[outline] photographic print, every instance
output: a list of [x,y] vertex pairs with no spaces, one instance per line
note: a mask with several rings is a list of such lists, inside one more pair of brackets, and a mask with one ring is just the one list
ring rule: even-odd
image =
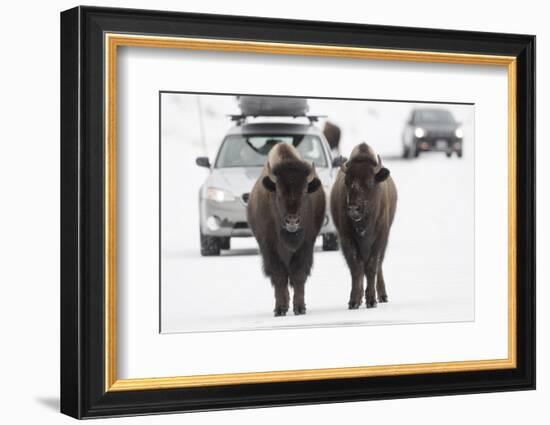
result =
[[346,326],[395,325],[474,321],[474,288],[474,125],[475,105],[464,103],[275,96],[161,91],[159,95],[160,203],[160,332],[173,333]]
[[412,28],[85,7],[61,13],[61,412],[79,418],[150,414],[533,389],[535,384],[535,118],[534,89],[535,37],[527,35]]

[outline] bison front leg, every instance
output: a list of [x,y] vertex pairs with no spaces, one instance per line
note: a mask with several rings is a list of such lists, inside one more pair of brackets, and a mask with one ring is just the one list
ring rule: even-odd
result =
[[274,316],[285,316],[289,308],[289,299],[288,276],[284,275],[271,276],[271,281],[274,288],[275,297],[275,301]]
[[293,287],[294,292],[293,301],[293,310],[296,315],[301,315],[306,313],[305,294],[305,283],[310,273],[313,263],[313,245],[314,241],[310,242],[306,241],[292,257],[290,262],[289,275],[290,283]]
[[378,257],[370,257],[367,261],[365,267],[365,273],[367,280],[367,287],[365,292],[366,300],[366,308],[373,308],[377,306],[375,285],[375,281],[378,269]]
[[301,315],[306,313],[305,294],[305,284],[307,276],[301,273],[290,277],[291,284],[293,287],[294,294],[293,297],[293,310],[295,315]]
[[350,271],[351,277],[351,290],[348,305],[348,309],[358,309],[362,303],[364,289],[364,264],[357,251],[354,245],[344,240],[341,241],[342,250]]
[[381,261],[378,267],[378,273],[376,279],[376,288],[378,300],[378,302],[383,303],[389,302],[388,301],[388,295],[387,295],[385,283],[382,270],[382,264]]
[[363,297],[364,285],[364,267],[362,262],[358,261],[350,267],[351,279],[352,279],[351,286],[350,298],[348,304],[348,309],[357,309],[361,306]]

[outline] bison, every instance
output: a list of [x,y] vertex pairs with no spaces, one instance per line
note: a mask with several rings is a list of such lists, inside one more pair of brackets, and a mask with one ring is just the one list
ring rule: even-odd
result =
[[323,129],[323,133],[329,144],[331,150],[339,152],[339,146],[341,138],[341,131],[339,127],[329,121],[326,121]]
[[320,231],[325,215],[325,194],[313,165],[302,160],[296,148],[288,144],[280,143],[272,148],[263,169],[250,194],[247,209],[248,222],[259,245],[265,275],[270,278],[275,294],[274,316],[285,316],[289,308],[289,283],[294,289],[293,310],[296,315],[305,314],[306,310],[304,295],[305,283],[313,265],[313,251],[315,241]]
[[380,303],[388,300],[382,268],[390,230],[395,215],[397,199],[397,191],[389,170],[383,166],[380,157],[364,142],[354,148],[348,160],[342,163],[331,192],[331,213],[338,232],[342,251],[351,273],[352,287],[348,305],[349,309],[357,309],[362,304],[364,274],[368,282],[365,294],[367,308],[377,307],[376,292]]

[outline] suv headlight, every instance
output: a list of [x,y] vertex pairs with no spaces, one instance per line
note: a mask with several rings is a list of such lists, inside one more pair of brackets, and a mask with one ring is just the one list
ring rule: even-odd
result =
[[455,129],[455,136],[458,138],[463,138],[463,131],[461,127],[459,127]]
[[235,200],[235,196],[229,192],[221,189],[210,187],[208,187],[206,193],[206,198],[213,201],[220,202],[227,202]]
[[420,127],[416,127],[414,131],[414,133],[415,137],[420,138],[424,137],[425,135],[425,131],[424,129]]

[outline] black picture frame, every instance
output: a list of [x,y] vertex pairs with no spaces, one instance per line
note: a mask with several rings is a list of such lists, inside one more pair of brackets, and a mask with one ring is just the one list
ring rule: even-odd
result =
[[[81,418],[306,404],[535,389],[535,37],[530,35],[506,34],[260,18],[90,7],[77,7],[61,13],[61,366],[61,412],[76,418]],[[517,367],[512,369],[288,382],[111,392],[105,390],[104,257],[104,144],[104,36],[106,32],[150,34],[158,35],[356,47],[515,56],[517,60],[517,233]]]

